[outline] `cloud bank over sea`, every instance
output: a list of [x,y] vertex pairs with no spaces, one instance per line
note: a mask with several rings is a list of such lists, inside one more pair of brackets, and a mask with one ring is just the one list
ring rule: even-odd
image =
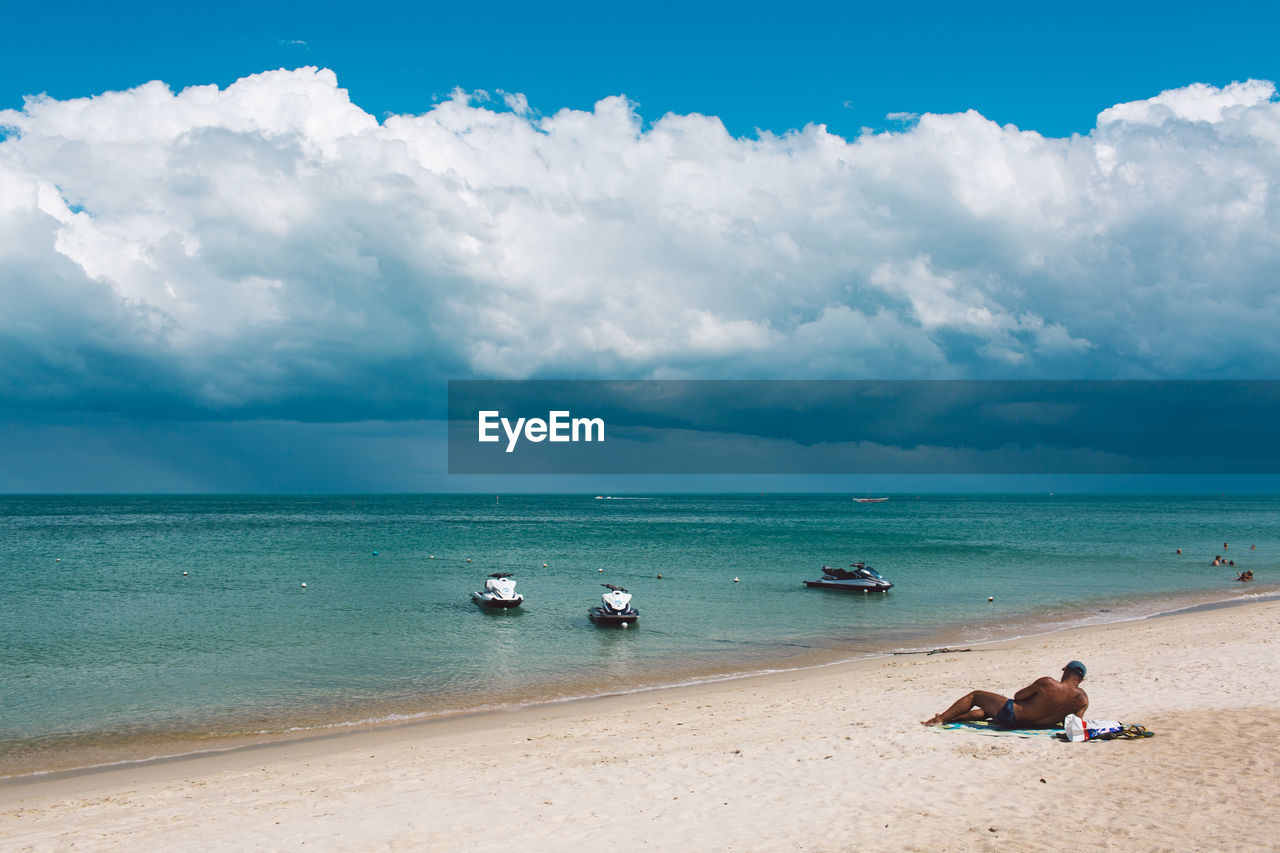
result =
[[815,124],[787,134],[734,138],[713,115],[646,116],[622,95],[601,100],[592,111],[534,112],[519,93],[457,93],[421,115],[372,116],[351,102],[332,71],[302,67],[173,92],[161,82],[73,101],[31,97],[22,110],[0,111],[0,400],[8,408],[112,411],[132,416],[320,420],[420,417],[440,399],[445,378],[1274,378],[1280,339],[1280,105],[1271,82],[1252,80],[1220,88],[1196,84],[1104,110],[1089,135],[1055,139],[968,113],[906,117],[900,130],[842,138]]

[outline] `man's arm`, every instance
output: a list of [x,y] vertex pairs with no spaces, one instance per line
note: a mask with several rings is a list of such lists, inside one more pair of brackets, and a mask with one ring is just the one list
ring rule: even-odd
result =
[[1032,697],[1039,693],[1043,687],[1043,682],[1048,682],[1053,683],[1053,679],[1046,677],[1041,677],[1031,684],[1019,690],[1013,697],[1014,701],[1020,703],[1024,703]]

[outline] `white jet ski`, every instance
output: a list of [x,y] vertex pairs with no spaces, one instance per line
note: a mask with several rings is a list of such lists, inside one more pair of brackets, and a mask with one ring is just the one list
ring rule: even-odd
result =
[[588,613],[589,618],[595,625],[625,627],[638,622],[639,611],[630,605],[632,596],[627,590],[619,586],[607,583],[602,585],[610,591],[602,595],[602,606],[589,608]]
[[510,573],[500,572],[491,574],[485,582],[485,588],[483,592],[471,592],[471,599],[482,606],[498,609],[507,609],[517,607],[524,601],[524,595],[515,591],[516,582],[512,579]]

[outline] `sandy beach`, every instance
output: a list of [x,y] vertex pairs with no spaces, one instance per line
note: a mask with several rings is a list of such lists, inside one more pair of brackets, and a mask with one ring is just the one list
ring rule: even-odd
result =
[[[440,721],[0,786],[0,846],[8,850],[119,849],[719,850],[845,850],[1274,849],[1280,841],[1280,651],[1277,647],[1280,602],[1268,601],[1080,629],[936,654],[904,655],[793,672]],[[1144,724],[1158,735],[1145,740],[1080,743],[925,728],[919,723],[974,686],[1010,694],[1039,675],[1055,675],[1073,657],[1089,664],[1090,717]]]

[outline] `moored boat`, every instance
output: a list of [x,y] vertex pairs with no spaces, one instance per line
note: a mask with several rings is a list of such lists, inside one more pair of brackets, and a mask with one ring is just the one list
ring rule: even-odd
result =
[[638,621],[639,611],[630,604],[632,596],[625,588],[611,584],[601,584],[610,590],[601,596],[602,604],[588,609],[589,619],[597,625],[627,628]]
[[491,574],[485,582],[485,588],[483,592],[471,592],[471,599],[481,606],[497,609],[508,609],[518,607],[524,600],[523,594],[516,592],[515,587],[516,582],[512,579],[510,573],[500,572]]
[[862,562],[856,562],[848,569],[824,566],[822,579],[803,582],[807,587],[836,590],[860,592],[887,592],[894,585],[876,570]]

